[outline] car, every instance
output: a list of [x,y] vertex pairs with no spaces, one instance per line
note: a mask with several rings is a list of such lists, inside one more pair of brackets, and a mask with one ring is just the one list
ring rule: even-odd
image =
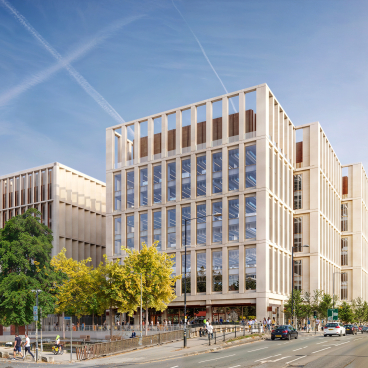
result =
[[324,328],[324,337],[329,336],[335,335],[342,336],[346,336],[346,329],[340,323],[336,322],[337,323],[327,323]]
[[298,337],[298,332],[292,326],[288,325],[279,325],[281,326],[276,326],[271,332],[271,340],[275,340],[276,338],[285,339],[291,340],[293,338],[297,339]]
[[356,326],[349,324],[345,325],[344,326],[346,330],[346,334],[351,334],[356,335],[358,331],[357,330]]
[[361,332],[363,333],[367,333],[368,331],[368,326],[362,326],[362,331]]

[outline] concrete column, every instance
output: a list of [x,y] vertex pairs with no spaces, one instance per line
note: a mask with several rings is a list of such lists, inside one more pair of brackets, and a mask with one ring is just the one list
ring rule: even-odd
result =
[[[126,170],[122,170],[121,173],[121,210],[124,211],[126,210]],[[106,200],[107,202],[107,197]]]
[[[60,174],[58,165],[53,166],[52,181],[52,200],[53,198],[52,207],[52,224],[51,229],[53,233],[53,243],[52,241],[53,247],[51,253],[52,257],[59,253],[61,249],[58,248],[59,240],[59,204],[60,206],[59,197],[59,174]],[[33,191],[33,186],[34,174],[32,173],[31,191]],[[28,177],[27,179],[27,187],[28,185]],[[29,197],[28,202],[29,204]],[[33,192],[32,195],[33,197]]]
[[134,125],[134,164],[136,164],[140,162],[140,126],[139,122],[135,122]]
[[162,127],[162,131],[161,138],[162,136],[161,149],[161,158],[168,157],[167,153],[168,151],[168,125],[166,113],[161,116]]
[[106,202],[107,208],[112,209],[109,211],[113,212],[114,210],[114,174],[111,172],[106,174]]
[[212,110],[212,102],[210,101],[209,100],[206,104],[206,148],[210,148],[212,144],[212,134],[213,126],[212,115],[213,117]]
[[245,132],[245,112],[246,108],[245,99],[246,99],[245,94],[244,92],[240,92],[239,95],[239,140],[244,140]]
[[268,108],[269,110],[269,89],[266,84],[262,86],[257,88],[256,91],[256,102],[257,124],[257,138],[264,135],[269,136],[269,126],[268,122],[269,114]]
[[192,152],[196,151],[197,139],[197,111],[196,106],[192,106],[191,109],[191,150]]
[[273,143],[274,139],[274,110],[275,100],[274,96],[270,96],[269,99],[269,136],[271,136],[271,140]]
[[256,298],[256,317],[258,321],[262,321],[265,316],[267,316],[267,309],[269,302],[268,298],[266,297],[261,296]]
[[182,117],[181,110],[177,110],[176,113],[176,154],[181,154],[182,150]]
[[279,148],[280,148],[282,153],[284,153],[284,129],[285,115],[283,110],[281,110],[279,114],[280,114],[279,119]]
[[206,246],[210,246],[211,245],[212,235],[212,225],[213,217],[208,215],[212,214],[212,204],[210,199],[207,199],[206,202],[206,216],[209,216],[207,217],[206,218]]
[[229,104],[228,97],[223,97],[222,100],[222,141],[223,143],[227,143],[228,142],[229,130]]
[[115,151],[114,145],[115,141],[114,137],[114,133],[113,129],[109,128],[107,129],[106,130],[106,170],[108,171],[113,169],[114,167],[114,149]]
[[176,245],[176,249],[181,250],[179,249],[183,249],[184,251],[184,247],[182,247],[181,240],[181,235],[182,237],[181,230],[182,224],[181,211],[181,207],[180,205],[176,205]]
[[[126,214],[122,213],[121,216],[121,244],[123,248],[126,248],[127,244],[126,240],[127,238],[126,218]],[[97,265],[99,264],[98,255],[97,256]],[[124,255],[124,253],[122,250],[122,255]]]

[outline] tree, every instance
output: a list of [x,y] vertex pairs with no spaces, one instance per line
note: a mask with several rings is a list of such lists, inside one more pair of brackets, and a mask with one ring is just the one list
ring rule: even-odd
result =
[[[290,294],[289,298],[285,304],[284,305],[284,311],[290,315],[293,319],[293,306],[294,308],[294,313],[297,318],[302,318],[305,314],[305,310],[303,309],[304,305],[304,301],[302,296],[302,292],[299,290],[294,290],[293,293],[293,297],[292,299],[292,294]],[[294,305],[293,302],[293,298],[294,300]]]
[[354,313],[354,320],[358,322],[360,325],[365,319],[366,315],[368,306],[367,302],[363,301],[364,300],[360,297],[359,297],[355,299],[353,299],[351,304],[353,313]]
[[354,314],[352,310],[351,305],[345,301],[340,305],[338,313],[339,315],[339,318],[345,323],[350,323],[354,322]]
[[128,255],[124,260],[124,269],[126,293],[129,297],[130,313],[137,309],[140,304],[141,287],[140,286],[141,274],[142,276],[142,296],[143,304],[146,314],[146,333],[147,335],[148,314],[149,307],[157,310],[162,311],[166,309],[168,304],[176,298],[174,287],[176,280],[180,279],[182,275],[176,276],[172,276],[172,268],[174,264],[172,260],[173,256],[171,256],[166,253],[159,253],[156,248],[157,242],[150,247],[143,243],[143,246],[140,252],[133,250],[125,249]]
[[304,317],[308,318],[308,321],[313,312],[313,306],[311,294],[309,292],[305,292],[303,296],[303,300],[304,302],[302,308]]
[[35,209],[29,209],[23,214],[14,217],[5,223],[4,228],[0,230],[0,323],[7,326],[13,324],[17,333],[19,327],[33,322],[33,307],[35,303],[35,293],[31,290],[43,290],[39,295],[39,305],[42,309],[44,315],[53,313],[56,298],[52,289],[53,283],[60,279],[61,275],[56,273],[50,264],[52,244],[53,239],[51,230],[41,223],[41,213]]
[[321,299],[318,310],[321,317],[327,320],[328,316],[328,309],[332,309],[333,305],[333,300],[330,294],[323,293]]

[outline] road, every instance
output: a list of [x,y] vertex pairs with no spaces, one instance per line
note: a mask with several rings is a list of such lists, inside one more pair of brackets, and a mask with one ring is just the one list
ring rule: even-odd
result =
[[[299,336],[298,340],[284,341],[277,340],[273,341],[269,340],[225,349],[210,353],[176,359],[165,359],[165,357],[160,361],[140,364],[136,362],[120,364],[96,365],[93,361],[89,361],[89,366],[99,368],[117,368],[128,367],[151,368],[191,368],[195,367],[206,368],[237,368],[250,367],[273,368],[294,367],[317,368],[368,368],[368,334],[354,336],[350,335],[344,337],[326,337],[310,335]],[[45,364],[9,362],[0,362],[0,368],[8,368],[45,367]],[[58,365],[59,368],[69,367],[83,367],[80,363]]]

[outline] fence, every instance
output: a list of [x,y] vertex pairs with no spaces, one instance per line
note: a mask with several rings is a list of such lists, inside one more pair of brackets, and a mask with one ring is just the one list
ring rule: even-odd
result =
[[81,346],[76,348],[76,354],[77,360],[81,360],[90,359],[116,353],[122,352],[143,346],[158,345],[163,343],[181,339],[183,338],[183,331],[179,330],[147,336],[143,336],[142,338],[135,338],[123,339],[104,343],[90,344]]

